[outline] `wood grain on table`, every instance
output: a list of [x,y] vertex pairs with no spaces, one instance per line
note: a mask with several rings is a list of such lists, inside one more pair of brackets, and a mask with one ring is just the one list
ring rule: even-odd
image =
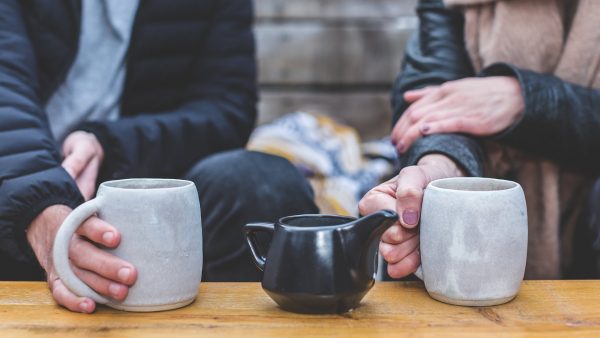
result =
[[190,306],[177,310],[152,313],[127,313],[100,306],[93,315],[71,313],[55,304],[44,282],[0,282],[0,337],[249,337],[419,337],[423,336],[440,337],[491,336],[514,337],[600,337],[600,281],[525,281],[516,299],[505,305],[479,308],[461,307],[444,304],[429,298],[421,282],[384,282],[376,284],[357,310],[341,315],[304,315],[281,311],[262,290],[259,283],[202,283],[197,300]]

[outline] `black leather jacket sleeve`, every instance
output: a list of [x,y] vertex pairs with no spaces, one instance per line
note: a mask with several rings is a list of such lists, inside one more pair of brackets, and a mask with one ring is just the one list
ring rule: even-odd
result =
[[[408,107],[403,98],[404,91],[432,85],[438,85],[448,81],[474,76],[474,72],[464,44],[464,20],[462,12],[447,8],[441,0],[420,0],[417,6],[417,12],[419,20],[419,27],[407,44],[401,72],[395,83],[392,96],[392,101],[394,114],[393,125]],[[483,152],[477,139],[468,136],[457,134],[441,134],[419,138],[405,154],[400,156],[402,166],[415,165],[422,156],[431,153],[441,153],[451,158],[465,170],[470,176],[481,176],[483,172]]]
[[194,79],[185,91],[186,101],[174,110],[120,118],[116,121],[97,121],[84,123],[79,129],[95,133],[106,153],[99,181],[132,177],[180,177],[195,163],[202,158],[213,153],[244,146],[255,123],[257,94],[256,82],[255,49],[252,27],[253,16],[251,0],[220,0],[215,2],[215,8],[211,15],[211,27],[202,43],[204,47],[197,57],[193,71]]
[[547,75],[521,69],[509,64],[502,63],[491,65],[482,71],[481,76],[514,76],[520,83],[525,104],[525,108],[521,119],[507,130],[494,138],[499,141],[525,151],[536,154],[557,162],[564,166],[586,171],[594,175],[599,175],[600,168],[600,90],[588,88],[570,83],[551,75]]
[[75,183],[60,165],[62,159],[49,129],[48,123],[39,101],[37,90],[36,58],[24,24],[19,0],[0,1],[0,278],[35,279],[43,277],[42,271],[26,239],[25,232],[27,227],[39,212],[51,205],[60,204],[76,207],[83,199]]

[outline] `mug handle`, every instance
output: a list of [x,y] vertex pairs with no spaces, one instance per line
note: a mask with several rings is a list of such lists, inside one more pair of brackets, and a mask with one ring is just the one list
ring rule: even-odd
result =
[[244,225],[244,229],[247,242],[251,250],[256,266],[263,272],[266,262],[266,257],[260,253],[257,243],[255,233],[260,231],[272,233],[274,232],[274,223],[252,223]]
[[417,269],[414,273],[415,276],[422,280],[424,280],[422,265],[423,264],[420,264]]
[[98,197],[82,204],[70,213],[59,228],[54,241],[53,252],[53,262],[55,270],[58,276],[68,289],[79,296],[89,297],[99,304],[105,304],[109,302],[108,299],[100,295],[92,289],[77,277],[71,268],[69,258],[69,249],[70,241],[74,233],[81,225],[85,221],[96,213],[102,208],[102,197]]

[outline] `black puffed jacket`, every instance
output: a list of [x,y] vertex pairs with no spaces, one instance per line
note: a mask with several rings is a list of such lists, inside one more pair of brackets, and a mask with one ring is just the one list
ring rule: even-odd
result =
[[[254,44],[252,32],[252,0],[141,0],[135,19],[127,59],[127,71],[121,105],[121,118],[115,122],[99,121],[82,124],[78,129],[94,132],[106,153],[99,180],[133,177],[179,177],[197,161],[212,153],[244,145],[254,125],[256,98]],[[0,4],[0,279],[40,279],[43,274],[26,240],[25,230],[30,223],[45,207],[61,203],[74,208],[83,201],[76,184],[60,166],[62,159],[59,149],[51,134],[43,107],[51,95],[64,80],[77,52],[81,14],[81,0],[2,0]]]
[[[408,106],[402,97],[405,91],[467,77],[504,75],[515,77],[520,83],[525,104],[523,117],[507,130],[489,138],[521,150],[547,158],[567,167],[573,168],[592,175],[600,175],[600,99],[600,91],[566,82],[552,75],[538,73],[522,69],[506,63],[494,64],[475,74],[465,47],[464,36],[464,17],[460,10],[446,8],[441,0],[420,0],[417,7],[420,27],[407,45],[401,73],[395,84],[392,97],[394,113],[393,124],[397,121]],[[423,156],[430,153],[442,153],[455,160],[470,176],[482,176],[484,157],[479,138],[456,134],[440,134],[421,138],[400,158],[403,166],[414,165]]]

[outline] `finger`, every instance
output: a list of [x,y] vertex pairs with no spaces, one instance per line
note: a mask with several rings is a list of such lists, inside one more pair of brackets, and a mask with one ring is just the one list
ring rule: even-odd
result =
[[422,125],[420,129],[421,133],[425,135],[435,134],[452,133],[462,133],[471,134],[477,136],[482,136],[482,128],[480,128],[480,122],[474,120],[470,118],[464,117],[449,117],[447,118],[442,118],[436,121],[427,122]]
[[403,153],[410,147],[404,144],[402,139],[408,130],[416,123],[411,121],[415,119],[412,117],[418,109],[423,106],[429,104],[443,98],[439,89],[434,89],[422,98],[411,105],[402,115],[394,127],[392,131],[391,136],[392,141],[396,148],[400,153]]
[[127,285],[131,285],[135,282],[137,273],[133,265],[125,261],[120,258],[102,250],[94,246],[94,245],[75,236],[71,242],[69,253],[70,261],[77,267],[83,269],[88,270],[113,281]]
[[97,292],[101,294],[112,298],[118,300],[122,300],[126,298],[129,289],[126,285],[116,282],[110,280],[90,271],[86,270],[73,266],[73,270],[76,275],[87,285]]
[[406,112],[401,115],[399,119],[394,126],[390,135],[390,140],[391,138],[392,143],[397,149],[399,152],[403,152],[404,150],[405,149],[401,148],[399,143],[403,134],[404,131],[409,121],[409,118]]
[[417,111],[425,106],[429,105],[442,100],[446,97],[444,93],[440,88],[435,88],[420,99],[411,104],[407,110],[408,113],[413,113],[411,112]]
[[421,124],[412,124],[404,133],[400,140],[399,144],[403,145],[402,146],[402,151],[399,150],[400,154],[406,151],[412,146],[415,141],[423,136],[423,135],[421,131]]
[[393,245],[400,244],[414,237],[418,234],[418,230],[413,228],[404,228],[399,224],[395,224],[386,230],[383,234],[381,238],[382,242]]
[[[439,110],[429,112],[426,114],[420,115],[420,120],[412,121],[409,122],[410,127],[405,131],[399,142],[402,146],[404,151],[408,149],[413,145],[415,141],[423,136],[433,134],[430,130],[430,122],[454,117],[460,115],[461,111],[457,109],[445,109],[440,106]],[[415,111],[414,117],[418,111]],[[434,105],[438,106],[437,103]]]
[[380,184],[368,192],[359,202],[358,206],[360,215],[364,216],[382,210],[395,210],[396,203],[395,198],[397,176],[385,182]]
[[78,177],[76,179],[76,183],[80,191],[84,197],[86,201],[90,199],[94,195],[96,188],[96,184],[100,163],[100,157],[94,156]]
[[392,131],[391,135],[391,139],[392,139],[397,151],[400,153],[407,151],[410,146],[406,144],[404,139],[407,133],[410,129],[413,124],[411,123],[410,118],[410,113],[406,112],[401,118],[396,125]]
[[77,296],[67,289],[60,279],[54,279],[49,282],[53,297],[57,303],[72,311],[77,312],[88,313],[92,313],[95,309],[96,304],[93,300],[86,297],[79,297]]
[[404,100],[411,103],[419,99],[428,94],[440,86],[427,86],[422,88],[413,90],[406,91],[403,96]]
[[110,224],[97,217],[91,217],[82,224],[77,231],[77,235],[78,234],[92,241],[110,248],[116,247],[120,242],[120,232]]
[[400,261],[394,264],[388,264],[388,273],[390,277],[395,278],[402,278],[411,274],[415,272],[420,264],[420,254],[418,249],[411,252],[410,254]]
[[419,244],[419,236],[415,236],[399,244],[391,244],[380,242],[379,251],[382,256],[388,264],[395,264],[401,261],[418,248]]
[[76,179],[81,173],[92,159],[94,152],[86,146],[81,145],[74,148],[71,154],[66,157],[62,163],[62,167],[67,171],[72,178]]
[[400,173],[398,177],[396,193],[396,209],[399,215],[401,215],[400,222],[404,227],[411,228],[416,227],[419,221],[424,188],[426,187],[430,180],[421,169],[419,166],[411,166],[403,169]]
[[435,132],[431,132],[431,124],[438,121],[457,118],[461,117],[464,111],[461,109],[455,109],[441,109],[435,112],[429,113],[425,116],[417,123],[417,127],[419,131],[422,136],[436,134]]
[[413,124],[417,123],[417,122],[426,120],[442,112],[455,112],[459,113],[463,110],[456,109],[456,102],[452,99],[445,97],[445,98],[422,106],[413,110],[410,117]]

